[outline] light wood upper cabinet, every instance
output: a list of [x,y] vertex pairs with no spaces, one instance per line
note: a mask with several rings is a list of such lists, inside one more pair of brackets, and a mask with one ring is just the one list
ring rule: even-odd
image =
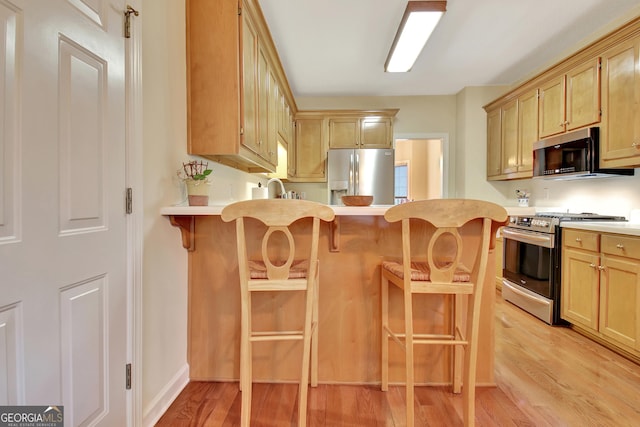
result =
[[390,110],[386,112],[370,112],[364,111],[355,116],[332,116],[331,113],[327,113],[329,131],[328,140],[329,148],[392,148],[393,144],[393,120],[398,110]]
[[312,182],[322,182],[326,181],[326,165],[327,151],[325,139],[325,118],[321,116],[315,116],[311,115],[301,118],[296,118],[295,128],[296,132],[295,155],[295,175],[290,177],[291,181]]
[[640,37],[636,37],[606,51],[602,56],[602,110],[603,114],[600,133],[600,161],[602,167],[640,167],[640,107],[638,103],[640,99],[640,72],[639,68],[640,60]]
[[565,77],[561,76],[546,83],[539,88],[540,97],[539,104],[539,134],[541,138],[560,133],[565,132]]
[[295,104],[257,0],[248,0],[213,2],[209,0],[186,0],[187,38],[187,123],[188,127],[187,150],[189,154],[199,155],[248,172],[274,172],[277,164],[277,134],[279,126],[277,120],[279,106],[274,98],[282,95],[295,114]]
[[566,130],[570,131],[600,122],[600,58],[597,58],[573,69],[566,75]]
[[389,117],[367,117],[360,120],[360,148],[392,148],[393,144],[393,119]]
[[242,40],[243,44],[242,53],[242,86],[243,100],[241,114],[241,125],[242,143],[254,152],[259,154],[258,137],[258,85],[259,81],[258,70],[258,37],[254,25],[250,19],[242,19]]
[[329,148],[357,148],[359,144],[360,126],[358,118],[328,118],[329,138]]
[[538,141],[538,94],[537,90],[532,90],[518,98],[518,172],[532,175],[533,171],[533,143]]
[[533,153],[532,144],[537,140],[538,118],[537,91],[533,90],[509,101],[502,105],[497,106],[487,112],[487,136],[488,140],[487,153],[487,176],[489,180],[525,178],[532,176]]
[[539,91],[539,136],[542,138],[583,127],[600,121],[600,59],[596,58],[574,68],[565,74],[550,80],[540,86]]
[[502,153],[502,162],[501,173],[505,174],[517,172],[519,163],[518,152],[518,105],[517,98],[501,107],[501,116],[502,114],[501,125]]
[[501,123],[501,109],[498,108],[487,113],[487,178],[491,179],[500,175],[502,170],[501,163],[502,150],[501,146],[502,142]]

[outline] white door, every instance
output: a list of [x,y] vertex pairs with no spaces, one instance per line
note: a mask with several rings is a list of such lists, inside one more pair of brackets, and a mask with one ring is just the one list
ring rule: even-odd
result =
[[64,405],[65,426],[93,425],[122,426],[127,425],[125,381],[127,326],[125,190],[125,58],[123,31],[124,0],[0,0],[0,405]]

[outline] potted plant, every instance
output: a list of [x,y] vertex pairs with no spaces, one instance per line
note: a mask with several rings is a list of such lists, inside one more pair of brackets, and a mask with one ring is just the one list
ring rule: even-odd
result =
[[183,168],[178,170],[178,175],[186,184],[189,206],[207,206],[209,197],[209,184],[210,186],[209,176],[212,172],[212,170],[208,168],[208,162],[193,160],[183,164]]

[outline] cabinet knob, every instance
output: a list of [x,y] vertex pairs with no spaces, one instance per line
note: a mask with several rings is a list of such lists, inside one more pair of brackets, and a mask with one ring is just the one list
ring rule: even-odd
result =
[[589,265],[591,268],[596,268],[596,265],[592,263]]
[[638,148],[640,147],[640,143],[636,141],[637,142],[633,142],[631,145],[633,146],[631,147]]
[[578,242],[582,242],[582,239],[578,237],[574,239],[576,240],[574,241]]
[[620,249],[624,249],[624,245],[622,244],[616,244],[616,248]]
[[605,268],[604,266],[598,266],[598,268],[597,266],[598,270],[602,271],[606,269]]

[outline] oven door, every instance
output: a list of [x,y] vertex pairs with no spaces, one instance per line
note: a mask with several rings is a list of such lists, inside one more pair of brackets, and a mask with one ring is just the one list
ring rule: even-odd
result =
[[550,299],[554,299],[553,278],[553,265],[554,235],[505,227],[503,231],[503,277],[511,282],[531,291]]

